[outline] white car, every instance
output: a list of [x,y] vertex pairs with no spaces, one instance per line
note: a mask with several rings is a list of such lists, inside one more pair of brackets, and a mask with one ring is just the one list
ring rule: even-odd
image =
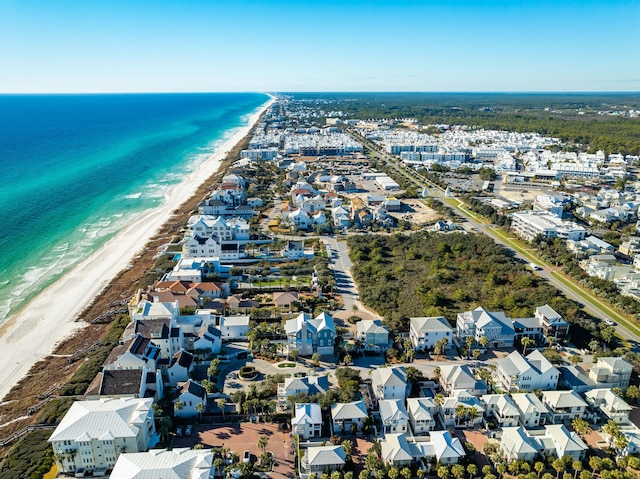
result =
[[245,463],[249,463],[250,461],[251,455],[250,457],[250,452],[249,450],[245,450],[243,454],[243,459],[241,460]]
[[616,323],[609,318],[605,318],[603,322],[609,326],[616,326]]

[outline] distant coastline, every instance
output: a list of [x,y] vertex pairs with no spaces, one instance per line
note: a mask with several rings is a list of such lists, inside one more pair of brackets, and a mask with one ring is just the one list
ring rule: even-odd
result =
[[57,281],[45,289],[16,314],[0,325],[0,358],[5,365],[0,375],[0,397],[4,397],[19,380],[24,377],[34,364],[48,356],[55,349],[56,345],[84,327],[86,323],[77,322],[76,318],[83,310],[105,287],[120,272],[127,267],[138,253],[169,219],[174,211],[193,196],[200,185],[218,171],[227,152],[245,137],[263,113],[273,101],[273,97],[271,97],[251,114],[246,116],[246,125],[234,129],[232,136],[196,165],[191,172],[179,183],[164,190],[162,202],[158,207],[138,215],[119,233]]

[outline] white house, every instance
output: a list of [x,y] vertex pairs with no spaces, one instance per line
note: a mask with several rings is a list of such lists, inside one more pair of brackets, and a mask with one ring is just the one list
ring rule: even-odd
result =
[[303,477],[308,477],[308,474],[315,473],[318,475],[324,474],[325,469],[332,470],[340,469],[346,462],[346,455],[343,448],[340,444],[339,446],[309,446],[301,459],[300,466]]
[[436,427],[435,419],[437,411],[437,406],[432,398],[407,398],[407,408],[413,433],[415,435],[422,435],[427,434]]
[[201,350],[216,354],[220,353],[222,345],[221,333],[220,329],[212,324],[209,324],[201,329],[197,334],[197,336],[193,343],[193,350]]
[[189,380],[189,375],[193,368],[193,355],[187,351],[181,350],[172,358],[169,368],[167,370],[167,374],[169,381],[169,386],[176,387],[178,383],[185,382]]
[[372,386],[377,399],[391,399],[404,398],[408,395],[410,388],[407,378],[405,367],[389,367],[374,369],[371,373]]
[[141,369],[145,368],[151,372],[155,372],[157,368],[157,363],[160,357],[160,349],[149,339],[140,334],[136,334],[134,337],[126,341],[123,345],[119,345],[114,348],[104,362],[103,369],[110,370],[135,369]]
[[505,394],[490,394],[488,395],[483,395],[480,399],[485,409],[486,415],[492,417],[497,427],[501,428],[508,427],[514,427],[518,425],[520,420],[520,412],[512,400]]
[[520,413],[520,424],[525,427],[529,428],[538,427],[544,424],[549,411],[534,393],[515,393],[510,397],[517,407]]
[[358,431],[362,432],[365,419],[369,416],[364,401],[363,400],[347,403],[334,403],[331,407],[331,413],[333,424],[333,430],[334,434],[342,434],[351,432],[353,426],[355,425]]
[[291,422],[292,428],[292,433],[298,435],[304,440],[308,440],[312,438],[320,437],[322,433],[322,414],[320,405],[316,403],[299,403],[295,405],[295,415]]
[[113,469],[119,456],[123,451],[136,452],[145,451],[154,445],[156,441],[154,414],[152,409],[153,399],[131,398],[120,398],[79,401],[74,402],[62,420],[48,440],[51,444],[56,458],[59,472],[72,474],[82,469],[90,472],[100,468]]
[[515,335],[515,330],[511,318],[506,317],[504,312],[488,312],[481,307],[479,307],[472,311],[458,313],[456,325],[456,333],[458,337],[463,340],[467,337],[473,337],[478,344],[483,336],[489,340],[488,346],[491,348],[512,348]]
[[598,387],[606,387],[613,388],[618,387],[624,392],[628,388],[633,366],[621,357],[605,357],[598,359],[597,363],[590,369],[589,377],[599,385]]
[[379,406],[381,419],[384,433],[406,433],[408,430],[409,416],[404,404],[404,398],[400,399],[384,399],[379,401]]
[[488,385],[481,379],[477,379],[474,374],[469,365],[442,365],[440,375],[440,382],[445,392],[450,396],[455,396],[459,392],[464,391],[474,396],[480,396],[488,393]]
[[588,405],[578,394],[572,391],[542,391],[542,401],[549,411],[547,415],[547,422],[551,424],[561,424],[567,421],[571,421],[578,418],[583,418]]
[[453,329],[444,317],[414,317],[410,319],[410,339],[415,349],[421,351],[433,349],[436,343],[443,338],[448,340],[448,344],[451,344],[453,339]]
[[606,420],[614,420],[619,423],[628,421],[630,411],[632,410],[632,407],[628,404],[617,394],[611,389],[593,389],[585,392],[585,398],[588,404],[596,410],[598,410],[604,415]]
[[[173,401],[174,405],[174,414],[176,417],[187,418],[196,417],[207,408],[207,394],[205,388],[190,378],[187,382],[178,384],[177,391],[177,398]],[[202,403],[202,407],[198,405]]]
[[521,426],[503,428],[500,449],[506,462],[521,460],[531,463],[539,457],[550,455],[560,458],[567,456],[571,457],[573,461],[583,460],[586,454],[587,446],[575,432],[569,432],[564,425],[546,425],[544,431],[528,431]]
[[243,315],[239,316],[226,316],[221,318],[219,327],[221,334],[221,338],[224,340],[241,340],[246,339],[249,328],[250,317],[247,315]]
[[436,460],[438,462],[444,464],[457,464],[461,458],[465,456],[466,454],[461,442],[457,437],[451,435],[450,431],[446,430],[444,431],[432,431],[430,434],[430,441],[423,443],[419,443],[420,448],[426,461]]
[[172,450],[160,449],[153,449],[147,452],[131,453],[124,453],[120,455],[109,479],[143,479],[152,478],[195,479],[211,479],[213,472],[213,451],[203,449],[197,450],[185,448],[177,448]]
[[538,350],[534,350],[525,358],[517,350],[507,356],[497,361],[497,378],[505,389],[510,392],[521,391],[532,391],[537,389],[546,390],[551,390],[556,389],[560,375],[559,370],[552,365]]

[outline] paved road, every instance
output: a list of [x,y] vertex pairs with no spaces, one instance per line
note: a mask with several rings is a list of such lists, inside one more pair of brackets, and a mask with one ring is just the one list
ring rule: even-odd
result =
[[270,233],[268,229],[269,224],[275,217],[279,213],[281,209],[282,202],[280,197],[274,195],[273,200],[274,198],[274,205],[267,217],[261,221],[260,225],[262,230],[266,233]]
[[[376,145],[360,136],[356,135],[358,141],[364,142],[375,155],[384,161],[398,173],[413,182],[421,188],[427,186],[428,194],[442,200],[446,199],[442,189],[395,158],[387,154]],[[551,284],[567,296],[583,306],[586,311],[601,320],[611,316],[595,302],[593,295],[578,294],[555,277],[552,273],[553,269],[549,268],[543,269],[534,272],[546,279]],[[527,263],[532,261],[538,264],[544,264],[534,252],[530,252],[531,259],[515,250],[493,231],[496,226],[486,224],[476,220],[473,215],[469,213],[454,202],[450,201],[443,201],[447,206],[452,207],[458,215],[465,219],[471,226],[511,251],[516,257]],[[617,324],[615,328],[619,335],[630,342],[633,351],[640,351],[640,337],[620,324]]]
[[329,266],[333,269],[336,282],[334,290],[341,295],[343,302],[343,309],[352,312],[355,305],[359,311],[364,311],[373,317],[380,317],[376,312],[366,307],[360,300],[357,286],[352,276],[351,271],[352,263],[349,257],[347,245],[346,241],[338,240],[332,237],[326,236],[320,237],[324,243],[329,245],[333,253]]

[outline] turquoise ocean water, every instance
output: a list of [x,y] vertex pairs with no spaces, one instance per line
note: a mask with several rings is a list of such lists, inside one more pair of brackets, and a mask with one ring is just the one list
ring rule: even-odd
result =
[[162,202],[165,189],[178,183],[203,160],[247,122],[251,114],[269,99],[262,94],[131,94],[127,95],[0,95],[0,322],[10,316],[46,287],[120,231],[132,217],[157,206]]

